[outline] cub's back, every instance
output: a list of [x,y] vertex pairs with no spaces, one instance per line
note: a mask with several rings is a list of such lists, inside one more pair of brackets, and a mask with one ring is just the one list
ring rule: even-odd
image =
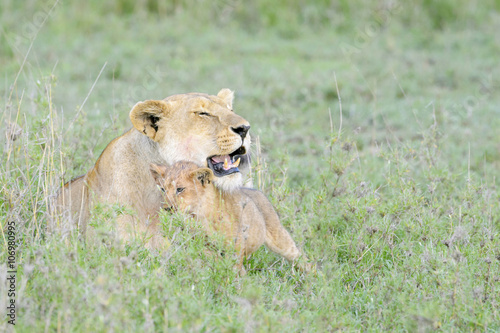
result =
[[257,208],[266,220],[272,219],[275,220],[275,219],[279,221],[279,218],[273,206],[265,195],[261,191],[254,189],[241,187],[240,189],[241,195],[245,196],[254,202]]

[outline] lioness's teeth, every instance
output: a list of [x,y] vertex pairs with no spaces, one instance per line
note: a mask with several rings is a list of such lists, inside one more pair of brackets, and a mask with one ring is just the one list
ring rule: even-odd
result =
[[227,169],[229,168],[228,163],[227,157],[224,162],[224,169],[228,170]]
[[238,158],[233,164],[233,167],[238,167],[240,163],[241,159],[242,158]]

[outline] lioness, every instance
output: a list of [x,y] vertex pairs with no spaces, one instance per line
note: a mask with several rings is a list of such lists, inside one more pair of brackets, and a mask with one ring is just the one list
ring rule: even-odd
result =
[[272,251],[292,262],[302,255],[290,235],[281,224],[279,218],[272,205],[261,191],[242,187],[229,193],[216,188],[212,183],[216,180],[212,170],[208,168],[201,168],[191,162],[181,161],[169,167],[163,165],[151,164],[151,173],[155,181],[163,191],[165,197],[164,208],[169,210],[174,209],[189,213],[197,217],[201,222],[203,227],[209,234],[215,232],[223,235],[227,243],[234,242],[236,249],[240,254],[238,268],[244,272],[242,266],[243,258],[251,254],[264,244]]
[[[185,159],[210,168],[214,174],[214,184],[223,191],[229,193],[237,189],[243,184],[243,176],[240,170],[247,175],[249,168],[249,159],[247,153],[250,147],[249,122],[232,111],[233,91],[224,88],[215,96],[199,93],[191,93],[170,96],[163,100],[150,100],[137,103],[130,112],[130,118],[134,127],[126,133],[110,142],[89,172],[65,184],[56,197],[55,206],[58,212],[62,211],[77,222],[81,230],[85,232],[91,206],[96,202],[118,203],[132,209],[136,215],[123,214],[118,218],[117,229],[122,239],[141,236],[149,248],[160,248],[166,245],[165,240],[159,233],[158,212],[161,206],[162,196],[150,174],[149,167],[151,163],[172,164]],[[51,227],[57,226],[58,220],[53,219]]]

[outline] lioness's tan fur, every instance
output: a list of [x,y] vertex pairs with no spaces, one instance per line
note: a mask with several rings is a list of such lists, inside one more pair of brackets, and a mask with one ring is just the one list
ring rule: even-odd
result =
[[[243,137],[234,130],[243,126],[250,126],[248,122],[232,111],[233,92],[228,89],[222,89],[217,96],[198,93],[174,95],[162,100],[151,100],[137,103],[130,112],[130,118],[134,127],[126,133],[110,142],[104,150],[93,167],[87,174],[68,183],[59,191],[54,204],[57,212],[63,212],[65,216],[74,220],[84,232],[90,215],[89,210],[95,202],[117,203],[132,209],[136,213],[122,215],[118,218],[117,227],[121,239],[140,236],[149,248],[162,248],[166,243],[159,231],[158,214],[163,198],[150,174],[149,167],[151,163],[170,164],[183,160],[191,161],[201,166],[206,166],[208,156],[229,154],[242,146],[249,152],[250,136]],[[242,185],[244,175],[239,172],[213,180],[215,184],[224,191],[230,192]],[[240,166],[243,173],[249,168],[248,157],[243,156]],[[50,227],[54,228],[60,220],[56,217]]]
[[301,254],[292,238],[280,222],[279,218],[272,205],[262,192],[252,189],[242,187],[230,193],[218,190],[212,183],[214,177],[212,171],[207,168],[200,168],[192,162],[178,162],[170,167],[155,164],[151,164],[151,172],[156,182],[164,192],[165,198],[164,207],[169,209],[173,208],[185,212],[191,213],[200,220],[205,230],[211,233],[216,232],[223,235],[228,243],[234,242],[236,248],[240,253],[240,259],[239,267],[241,268],[243,258],[251,254],[264,244],[272,251],[291,261],[296,260]]

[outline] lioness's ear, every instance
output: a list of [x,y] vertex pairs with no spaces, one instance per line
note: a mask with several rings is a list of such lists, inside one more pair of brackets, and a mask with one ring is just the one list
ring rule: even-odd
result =
[[196,170],[194,170],[191,174],[193,178],[193,179],[197,180],[203,185],[201,186],[205,186],[213,181],[213,177],[214,177],[212,170],[208,168],[200,168]]
[[137,103],[132,109],[129,116],[134,127],[138,130],[146,135],[154,141],[158,128],[157,122],[165,115],[169,108],[167,102],[160,100],[149,100]]
[[229,109],[232,109],[232,105],[234,96],[234,92],[229,89],[225,88],[223,89],[221,89],[217,95],[217,97],[221,98],[227,105]]
[[164,177],[167,170],[167,167],[163,165],[159,165],[154,163],[151,163],[150,166],[150,170],[151,174],[155,180],[155,181],[158,185],[163,186],[163,182],[162,181]]

